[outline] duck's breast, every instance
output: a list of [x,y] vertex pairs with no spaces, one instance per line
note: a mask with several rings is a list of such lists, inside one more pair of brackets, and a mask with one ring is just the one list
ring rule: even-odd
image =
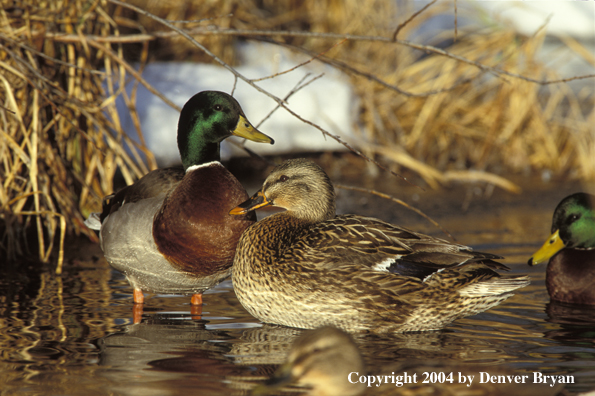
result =
[[200,167],[187,173],[183,180],[167,198],[155,217],[153,228],[153,236],[160,252],[178,269],[196,274],[198,276],[206,276],[218,271],[227,270],[231,267],[237,243],[243,231],[255,221],[255,215],[239,216],[230,215],[229,211],[249,197],[237,179],[219,163],[212,163],[212,165]]

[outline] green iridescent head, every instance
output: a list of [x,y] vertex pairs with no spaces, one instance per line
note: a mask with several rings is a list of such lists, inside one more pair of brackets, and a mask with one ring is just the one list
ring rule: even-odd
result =
[[185,169],[191,166],[220,160],[219,150],[221,141],[232,135],[243,137],[253,141],[273,144],[274,140],[255,129],[247,119],[238,102],[231,96],[223,92],[215,91],[203,91],[193,96],[184,106],[181,112],[178,125],[178,146],[181,156],[183,165]]
[[552,223],[551,235],[541,248],[529,259],[529,265],[536,265],[549,259],[562,249],[595,249],[595,196],[584,193],[575,193],[563,199],[558,205],[555,210]]

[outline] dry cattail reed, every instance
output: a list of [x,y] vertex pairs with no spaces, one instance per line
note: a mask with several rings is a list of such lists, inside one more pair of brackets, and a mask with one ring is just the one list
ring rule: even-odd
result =
[[[177,1],[162,2],[134,0],[127,2],[170,21],[186,20],[190,23],[174,22],[224,62],[233,66],[237,62],[234,43],[238,40],[267,40],[342,69],[350,78],[359,101],[356,149],[392,168],[405,167],[416,171],[432,188],[454,181],[480,180],[515,192],[519,188],[496,174],[546,170],[575,179],[595,180],[595,102],[591,78],[580,93],[574,92],[564,83],[543,83],[561,78],[535,58],[544,38],[542,30],[527,38],[505,29],[472,30],[458,27],[456,39],[444,49],[408,42],[412,31],[451,3],[439,1],[412,19],[412,10],[396,8],[398,3],[381,0],[266,0],[189,2]],[[33,234],[39,258],[44,262],[65,233],[82,233],[94,237],[81,223],[91,208],[98,209],[101,196],[111,192],[115,169],[119,169],[128,184],[156,165],[144,146],[135,106],[135,93],[120,89],[132,78],[147,86],[130,62],[158,59],[191,59],[210,63],[214,58],[152,17],[111,1],[50,0],[28,3],[16,1],[0,10],[0,133],[0,199],[2,222],[0,229],[0,254],[12,258],[25,252],[27,236]],[[115,104],[118,95],[128,104],[141,144],[136,144],[123,134]],[[565,37],[568,47],[593,65],[593,56],[574,40]],[[453,30],[434,38],[434,42],[454,40]]]

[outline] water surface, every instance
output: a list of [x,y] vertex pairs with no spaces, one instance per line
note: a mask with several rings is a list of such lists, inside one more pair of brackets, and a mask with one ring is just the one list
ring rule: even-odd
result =
[[[244,310],[234,296],[231,282],[227,281],[205,294],[202,314],[191,314],[188,297],[147,295],[141,323],[133,323],[131,289],[120,274],[110,269],[97,246],[76,240],[69,247],[69,256],[61,276],[55,276],[52,267],[24,261],[5,266],[0,275],[0,395],[242,395],[256,383],[267,378],[283,360],[292,341],[302,330],[261,324]],[[397,374],[424,366],[428,372],[458,373],[463,366],[478,376],[480,372],[529,375],[532,383],[534,374],[571,376],[575,382],[566,386],[566,392],[572,394],[595,389],[595,309],[550,303],[544,284],[545,266],[527,267],[526,261],[548,236],[553,209],[559,200],[571,192],[589,189],[575,185],[526,186],[523,195],[510,195],[497,190],[489,196],[483,188],[457,186],[441,192],[423,191],[391,180],[390,186],[380,181],[375,186],[423,209],[451,232],[458,240],[479,250],[503,255],[513,274],[530,274],[533,283],[499,306],[482,314],[456,321],[442,331],[389,335],[360,334],[356,337],[371,372],[391,371]],[[440,230],[400,206],[373,196],[341,190],[338,202],[338,212],[371,215],[418,230],[444,237]],[[561,389],[542,384],[539,393],[552,395]],[[522,394],[531,388],[520,386],[510,394]]]

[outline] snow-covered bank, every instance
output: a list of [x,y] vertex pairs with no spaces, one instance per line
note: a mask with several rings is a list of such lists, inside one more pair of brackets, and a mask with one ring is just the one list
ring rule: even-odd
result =
[[[471,26],[476,28],[513,26],[520,34],[532,35],[543,25],[550,38],[539,54],[539,58],[562,78],[585,74],[595,73],[594,66],[555,37],[572,37],[587,47],[591,55],[595,53],[595,2],[551,1],[528,2],[516,1],[459,1],[457,2],[459,29]],[[306,86],[288,100],[289,107],[302,117],[341,137],[344,141],[351,142],[354,135],[353,125],[357,122],[356,101],[348,78],[338,71],[314,61],[306,66],[276,77],[257,82],[262,88],[282,98],[295,88],[307,74],[306,82],[324,72],[324,75]],[[220,66],[188,63],[151,63],[142,75],[151,84],[180,107],[194,94],[202,90],[220,90],[231,93],[235,82],[234,75]],[[248,142],[246,147],[265,155],[295,152],[344,150],[343,146],[330,138],[325,137],[315,128],[297,119],[283,109],[279,109],[258,128],[275,139],[276,144],[272,146]],[[161,166],[179,161],[175,138],[178,113],[140,86],[137,103],[141,125],[149,148],[156,156]],[[237,71],[248,78],[262,78],[293,68],[307,58],[298,58],[279,47],[263,44],[242,44],[240,57],[243,65],[236,67]],[[250,121],[257,126],[277,105],[273,100],[238,79],[233,95],[238,99]],[[436,32],[443,30],[454,31],[454,7],[421,25],[408,39],[418,42],[435,44]],[[120,112],[125,130],[134,138],[135,132],[126,108],[120,102]],[[573,81],[574,90],[593,90],[595,79]],[[223,160],[243,152],[225,142],[222,147]],[[408,12],[395,18],[395,26],[410,16]],[[413,6],[419,8],[425,5],[424,1],[414,1]]]
[[[298,86],[322,74],[322,76],[301,89],[287,100],[287,105],[297,114],[347,141],[352,134],[354,98],[347,78],[332,68],[314,64],[310,64],[287,73],[255,83],[278,97],[283,98]],[[180,107],[195,93],[205,90],[218,90],[230,93],[234,86],[234,74],[221,66],[191,63],[168,62],[148,64],[142,75],[155,88]],[[324,137],[320,131],[296,118],[281,107],[257,128],[275,139],[275,145],[265,145],[247,141],[245,146],[260,154],[265,155],[299,152],[345,150],[344,146],[330,138]],[[176,135],[179,113],[139,84],[137,106],[141,125],[148,148],[153,152],[161,166],[179,162]],[[250,44],[242,47],[244,65],[234,68],[241,74],[250,79],[264,78],[294,67],[300,62],[289,58],[285,51],[275,46],[260,44]],[[241,105],[249,120],[256,126],[278,105],[275,101],[254,89],[242,80],[238,80],[233,95]],[[134,127],[123,101],[117,104],[124,129],[130,136],[136,139]],[[240,154],[244,151],[225,142],[222,146],[222,160]]]

